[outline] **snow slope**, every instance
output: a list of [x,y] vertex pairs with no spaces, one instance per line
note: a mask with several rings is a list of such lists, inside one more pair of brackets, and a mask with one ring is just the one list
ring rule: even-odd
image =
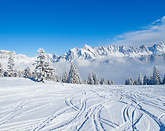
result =
[[105,86],[76,85],[58,83],[46,81],[46,83],[40,83],[29,80],[31,79],[19,78],[0,78],[0,130],[3,131],[10,131],[8,130],[17,131],[31,130],[34,131],[62,130],[71,131],[90,131],[97,130],[101,131],[106,130],[106,131],[113,130],[117,131],[125,130],[154,131],[165,130],[165,86]]

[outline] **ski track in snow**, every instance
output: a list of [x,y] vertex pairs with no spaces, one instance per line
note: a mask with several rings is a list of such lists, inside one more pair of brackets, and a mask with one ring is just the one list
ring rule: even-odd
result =
[[112,86],[104,86],[96,85],[92,86],[88,85],[80,85],[64,84],[46,81],[45,83],[40,83],[34,82],[28,79],[20,78],[0,78],[0,131],[22,131],[24,130],[29,131],[48,131],[55,130],[59,131],[61,130],[68,131],[72,130],[73,131],[107,131],[111,130],[120,131],[124,130],[133,131],[165,131],[165,86],[119,86],[116,85]]

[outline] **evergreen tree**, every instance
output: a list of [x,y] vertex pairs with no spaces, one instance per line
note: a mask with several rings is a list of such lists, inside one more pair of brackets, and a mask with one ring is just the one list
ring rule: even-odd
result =
[[108,85],[112,85],[110,80],[107,81]]
[[106,84],[104,78],[105,77],[102,77],[100,83],[101,85],[105,85]]
[[35,65],[36,65],[35,69],[35,73],[33,74],[34,78],[38,81],[43,81],[44,79],[48,80],[52,80],[56,81],[56,70],[50,66],[50,63],[47,58],[45,54],[45,51],[44,50],[40,48],[38,51],[39,53],[37,57],[37,59]]
[[[56,81],[57,83],[57,76],[55,68],[54,68],[49,65],[47,65],[45,69],[45,79],[48,80]],[[47,63],[49,63],[48,61]],[[61,81],[60,80],[60,82],[61,82]]]
[[143,81],[143,85],[149,85],[150,81],[149,83],[149,79],[145,74]]
[[129,81],[130,85],[134,85],[134,80],[131,78],[129,78]]
[[35,65],[36,65],[35,69],[35,73],[33,74],[34,78],[38,81],[43,81],[44,79],[49,80],[57,81],[56,76],[57,78],[56,74],[56,70],[50,66],[50,63],[45,54],[45,51],[44,50],[40,48],[38,51],[39,53],[37,57],[37,59]]
[[67,83],[68,73],[65,71],[63,74],[62,81],[63,83]]
[[152,81],[153,85],[160,85],[161,83],[161,81],[158,69],[157,70],[157,66],[154,66],[153,71],[153,80]]
[[16,70],[15,68],[14,77],[19,77],[19,70]]
[[68,83],[81,84],[81,80],[78,70],[77,71],[76,67],[74,63],[72,63],[69,73],[67,81]]
[[[24,71],[24,75],[22,76],[27,77],[32,77],[32,75],[29,67],[27,67]],[[20,71],[20,73],[21,73],[21,72]]]
[[151,77],[148,77],[148,82],[149,84],[147,85],[154,85],[153,80],[153,76],[149,76]]
[[114,85],[114,84],[113,80],[108,80],[107,83],[109,85]]
[[42,49],[40,47],[38,51],[39,53],[37,57],[37,59],[35,65],[36,63],[35,72],[35,79],[38,81],[40,81],[44,79],[45,77],[45,68],[47,65],[46,56],[45,55],[45,51]]
[[8,61],[8,70],[7,70],[9,78],[10,77],[16,77],[17,75],[16,70],[14,68],[14,60],[12,52],[11,51]]
[[165,86],[165,74],[164,77],[162,84],[164,84]]
[[99,80],[98,82],[97,75],[94,73],[92,73],[92,77],[93,77],[94,84],[99,84]]
[[132,78],[128,78],[125,82],[125,85],[134,85],[134,82]]
[[134,80],[134,84],[133,82],[134,85],[139,85],[138,79]]
[[88,82],[88,84],[93,85],[95,84],[95,81],[93,79],[93,73],[89,73]]
[[128,80],[129,79],[125,80],[125,85],[130,85],[128,84]]
[[6,70],[4,73],[4,77],[8,77],[8,72]]
[[143,85],[143,78],[141,73],[140,72],[138,79],[138,85]]
[[4,69],[2,68],[2,64],[0,62],[0,77],[3,77],[4,75]]
[[75,84],[73,78],[69,78],[71,79],[68,81],[68,83]]
[[112,79],[111,81],[111,85],[114,85],[114,81]]
[[105,79],[104,81],[104,85],[108,85],[108,83]]

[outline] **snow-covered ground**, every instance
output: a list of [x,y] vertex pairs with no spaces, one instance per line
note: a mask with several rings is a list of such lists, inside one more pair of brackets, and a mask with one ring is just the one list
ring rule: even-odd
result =
[[125,86],[121,85],[109,86],[101,86],[79,85],[65,84],[46,81],[46,83],[40,83],[29,80],[31,79],[19,78],[0,78],[0,131],[7,131],[12,130],[19,131],[29,130],[36,131],[41,130],[46,131],[50,130],[83,131],[104,130],[108,131],[113,130],[117,131],[125,130],[154,131],[165,130],[165,86]]

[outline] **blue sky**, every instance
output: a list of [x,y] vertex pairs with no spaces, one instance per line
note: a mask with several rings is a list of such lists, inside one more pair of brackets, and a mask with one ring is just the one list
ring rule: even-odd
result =
[[[147,32],[149,34],[147,38],[151,40],[153,33],[150,37],[150,30],[155,33],[162,33],[162,26],[164,29],[165,21],[164,23],[165,7],[164,9],[165,1],[163,0],[121,0],[54,0],[0,0],[0,50],[5,50],[14,51],[18,54],[24,54],[28,56],[35,56],[38,48],[43,48],[48,53],[54,53],[58,55],[65,53],[70,49],[76,46],[82,48],[86,44],[92,46],[108,45],[115,43],[122,43],[126,44],[130,42],[133,43],[139,43],[132,41],[140,38],[138,33],[141,31],[140,35]],[[164,42],[161,38],[156,37],[157,41],[153,42]],[[146,41],[143,40],[139,42],[142,43]],[[153,27],[158,27],[156,29]],[[165,31],[163,29],[163,34]],[[152,29],[154,28],[154,32]]]

